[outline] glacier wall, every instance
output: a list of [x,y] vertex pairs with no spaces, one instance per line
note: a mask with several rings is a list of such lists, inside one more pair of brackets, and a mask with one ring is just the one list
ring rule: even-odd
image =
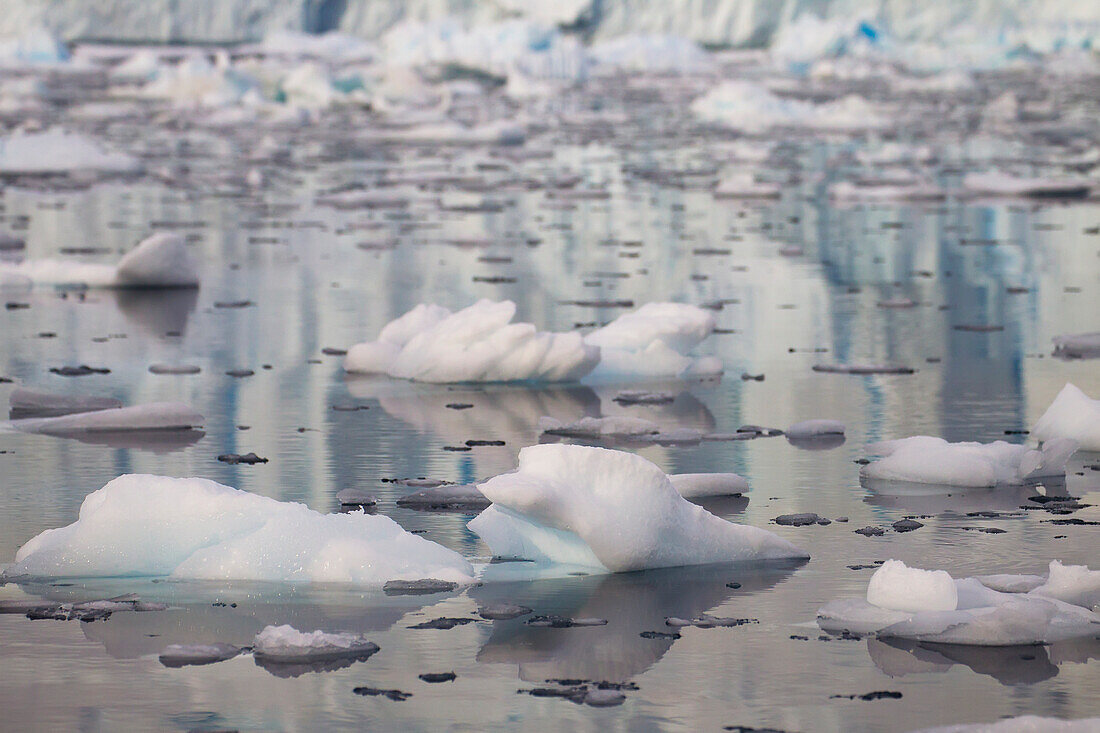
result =
[[1065,45],[1100,47],[1100,3],[1071,0],[844,0],[30,0],[6,0],[0,20],[0,37],[21,36],[30,28],[44,27],[66,40],[98,40],[128,42],[230,43],[259,40],[271,32],[282,30],[317,32],[336,30],[374,40],[401,22],[430,22],[452,17],[470,26],[519,17],[576,31],[586,38],[598,40],[636,33],[675,34],[706,44],[767,47],[804,15],[813,14],[826,21],[864,20],[898,40],[1024,44],[1042,52]]

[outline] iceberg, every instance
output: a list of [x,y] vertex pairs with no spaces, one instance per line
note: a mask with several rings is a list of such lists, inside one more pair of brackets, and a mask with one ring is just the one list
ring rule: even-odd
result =
[[805,558],[807,553],[767,530],[726,522],[683,498],[660,468],[637,455],[594,447],[566,445],[538,445],[522,449],[517,471],[497,476],[479,485],[480,491],[494,503],[467,525],[488,544],[496,556],[581,565],[612,572],[699,564]]
[[675,377],[714,376],[722,373],[722,363],[714,357],[693,358],[687,354],[708,337],[714,330],[716,323],[713,313],[698,307],[681,303],[660,302],[645,304],[635,311],[621,315],[606,326],[590,333],[584,337],[585,344],[599,348],[600,359],[592,374],[593,379],[612,379],[620,377]]
[[85,498],[75,523],[39,534],[22,546],[3,576],[64,577],[114,577],[163,576],[192,579],[291,582],[332,582],[379,588],[388,581],[433,578],[464,584],[472,582],[473,568],[455,552],[406,531],[388,517],[362,513],[320,514],[301,504],[278,501],[202,479],[130,474],[118,477]]
[[457,382],[556,381],[576,380],[590,372],[599,358],[599,349],[585,343],[580,334],[538,332],[533,324],[512,323],[516,308],[514,302],[482,300],[455,313],[439,306],[421,304],[383,328],[377,341],[351,346],[344,361],[344,370],[354,373],[381,373],[400,378],[426,382],[445,383]]
[[[978,578],[952,579],[945,571],[929,571],[910,568],[900,561],[890,560],[875,572],[869,583],[866,599],[850,599],[831,601],[817,611],[817,623],[824,630],[937,643],[984,646],[1003,646],[1050,643],[1094,635],[1100,624],[1100,615],[1079,603],[1063,601],[1059,597],[1078,601],[1095,599],[1098,572],[1079,566],[1068,568],[1052,561],[1046,584],[1028,592],[1007,592],[991,589]],[[1009,576],[996,576],[1000,587],[1008,585]]]
[[41,390],[20,387],[12,391],[9,397],[10,413],[9,417],[13,420],[28,417],[49,417],[117,408],[122,408],[122,402],[114,398],[78,395],[74,396],[58,394]]
[[1076,442],[1083,451],[1100,451],[1100,399],[1092,399],[1073,384],[1067,383],[1031,430],[1031,436],[1041,441],[1071,440]]
[[880,442],[869,445],[866,450],[868,454],[882,456],[860,469],[860,479],[946,485],[964,487],[986,487],[1019,485],[1043,479],[1064,477],[1066,462],[1079,446],[1073,440],[1061,439],[1047,441],[1039,450],[998,440],[987,444],[972,442],[950,443],[940,438],[928,436],[914,437]]
[[172,233],[159,233],[146,238],[114,265],[72,262],[58,259],[27,260],[17,264],[0,264],[0,275],[20,276],[40,284],[60,284],[107,288],[194,288],[200,286],[198,268],[182,237]]

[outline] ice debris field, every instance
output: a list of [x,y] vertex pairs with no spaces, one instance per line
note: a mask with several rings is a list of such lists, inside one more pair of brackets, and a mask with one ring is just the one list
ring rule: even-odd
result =
[[1100,370],[1100,9],[1087,2],[826,2],[301,0],[13,2],[0,17],[0,395],[10,409],[0,428],[0,705],[13,729],[561,729],[837,731],[1083,731],[1100,729]]

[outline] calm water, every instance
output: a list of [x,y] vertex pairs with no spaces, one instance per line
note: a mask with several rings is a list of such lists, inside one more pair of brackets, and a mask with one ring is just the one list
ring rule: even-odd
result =
[[[180,399],[206,416],[204,436],[188,442],[94,442],[0,432],[0,564],[36,533],[74,521],[82,498],[122,472],[199,476],[325,512],[338,510],[335,493],[352,485],[375,493],[379,511],[472,558],[488,559],[489,550],[464,526],[473,514],[402,510],[393,501],[409,489],[382,479],[426,477],[469,483],[513,468],[519,448],[538,442],[537,418],[629,414],[674,426],[727,432],[747,423],[779,427],[808,418],[837,418],[848,426],[846,443],[830,450],[802,450],[782,438],[636,450],[668,472],[736,471],[753,483],[748,498],[704,502],[720,516],[772,529],[810,551],[811,561],[795,568],[712,567],[523,582],[502,580],[454,594],[396,599],[355,590],[113,580],[0,587],[0,598],[89,599],[130,592],[173,607],[91,623],[40,621],[0,614],[0,727],[15,729],[449,729],[712,730],[735,724],[798,730],[900,730],[1028,713],[1064,717],[1100,716],[1100,640],[1031,648],[974,649],[818,638],[813,613],[830,598],[863,594],[870,571],[846,567],[891,558],[965,575],[1042,572],[1050,559],[1098,565],[1095,526],[1053,526],[1041,511],[980,520],[967,511],[1017,508],[1034,490],[958,492],[950,496],[888,496],[860,486],[856,460],[867,441],[925,433],[953,440],[1018,440],[1067,381],[1100,396],[1098,363],[1050,358],[1051,336],[1097,329],[1100,295],[1100,204],[997,202],[834,206],[822,186],[842,172],[850,146],[824,141],[789,146],[769,169],[787,184],[780,200],[756,204],[717,200],[706,190],[644,180],[630,166],[689,170],[732,158],[722,139],[678,133],[675,115],[646,122],[644,108],[632,124],[658,142],[608,141],[598,125],[559,129],[518,151],[553,150],[553,159],[520,160],[515,149],[370,148],[344,139],[340,128],[272,133],[289,158],[248,163],[258,144],[247,134],[193,130],[140,134],[142,122],[119,122],[96,132],[177,173],[169,184],[149,177],[70,190],[14,184],[3,189],[3,224],[24,239],[29,257],[62,256],[63,248],[103,248],[106,263],[154,229],[185,234],[203,266],[198,293],[3,292],[29,308],[3,311],[1,404],[17,384],[67,393],[109,395],[131,403]],[[579,300],[721,302],[718,333],[702,347],[727,365],[721,382],[641,385],[679,393],[672,405],[624,408],[611,400],[626,385],[436,386],[348,377],[325,350],[371,339],[385,323],[421,301],[458,308],[483,297],[516,300],[521,319],[555,331],[611,320],[624,310],[567,304]],[[283,622],[301,630],[365,631],[382,649],[367,661],[338,668],[275,674],[246,656],[204,667],[164,668],[155,657],[168,643],[247,642],[264,626]],[[318,194],[349,182],[391,179],[416,167],[476,171],[502,211],[443,211],[438,192],[412,190],[408,209],[339,210],[314,203]],[[487,600],[522,603],[544,613],[607,618],[603,627],[552,630],[484,620],[445,631],[408,628],[436,616],[468,616]],[[636,683],[622,707],[599,709],[518,693],[555,677]],[[521,185],[522,176],[546,177],[556,166],[577,172],[611,196],[564,200]],[[758,620],[735,628],[685,629],[681,639],[642,639],[639,632],[664,629],[663,618],[704,613]],[[907,377],[815,374],[815,362],[897,362],[918,370]],[[1089,504],[1100,504],[1096,454],[1075,456],[1065,489]],[[927,526],[915,532],[866,539],[851,530],[918,515]],[[807,511],[850,521],[799,529],[768,524],[780,514]],[[198,376],[157,376],[147,371],[154,362],[197,363]],[[111,369],[109,374],[66,379],[47,370],[77,363]],[[412,692],[404,703],[351,693],[360,684]],[[270,459],[264,466],[228,466],[215,456],[252,451]],[[903,699],[867,702],[830,696],[897,690]],[[242,185],[243,173],[254,164],[268,176],[259,190]],[[469,439],[505,440],[506,446],[448,452]],[[427,685],[418,673],[456,671],[456,682]],[[876,305],[901,296],[917,303],[907,309]],[[987,333],[959,330],[960,324],[1004,327]],[[741,372],[765,373],[765,382],[740,380]],[[1074,516],[1100,520],[1100,509],[1086,508]],[[217,302],[246,300],[247,308],[214,307]],[[243,367],[257,372],[244,379],[224,374]]]

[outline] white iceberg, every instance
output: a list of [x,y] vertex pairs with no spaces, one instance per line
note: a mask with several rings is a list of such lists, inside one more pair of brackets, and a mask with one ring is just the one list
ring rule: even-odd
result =
[[1080,448],[1087,451],[1100,451],[1100,399],[1092,399],[1073,384],[1067,383],[1031,430],[1031,436],[1041,441],[1052,441],[1063,439],[1075,440]]
[[539,445],[522,449],[517,471],[497,476],[479,485],[481,492],[494,503],[467,525],[488,544],[496,556],[582,565],[613,572],[709,563],[805,558],[807,553],[767,530],[727,522],[682,498],[663,471],[640,456],[618,451],[574,445]]
[[985,487],[1019,485],[1038,480],[1065,476],[1065,463],[1078,447],[1074,441],[1062,439],[1047,441],[1039,450],[998,440],[987,444],[972,442],[950,443],[940,438],[928,436],[916,436],[908,438],[879,442],[867,446],[867,454],[882,456],[862,467],[859,473],[862,479],[948,485],[963,487]]
[[76,523],[44,532],[31,539],[16,553],[15,562],[4,571],[6,576],[78,577],[169,576],[175,578],[288,582],[335,582],[377,587],[392,579],[436,578],[464,584],[472,580],[473,568],[455,552],[406,531],[388,517],[358,513],[323,515],[299,503],[282,502],[201,479],[132,474],[118,477],[85,498]]
[[198,268],[182,237],[171,233],[157,233],[145,239],[129,252],[115,265],[73,262],[59,259],[27,260],[17,264],[0,264],[0,275],[23,276],[35,284],[68,284],[107,288],[170,288],[199,286]]
[[517,306],[511,301],[496,302],[483,300],[455,313],[439,306],[421,304],[383,328],[377,341],[351,346],[344,361],[345,370],[355,373],[380,373],[417,381],[441,383],[459,382],[554,381],[576,380],[590,372],[599,358],[599,350],[586,344],[580,334],[538,332],[533,324],[511,322]]
[[301,664],[348,657],[367,657],[378,651],[379,647],[359,634],[347,633],[328,633],[318,630],[311,632],[302,632],[289,625],[268,625],[253,640],[253,655],[259,661],[268,663]]
[[23,432],[56,435],[69,435],[78,433],[197,429],[203,425],[203,416],[185,404],[174,402],[158,402],[133,406],[79,411],[54,417],[25,418],[11,421],[10,425]]
[[179,667],[191,665],[203,665],[228,660],[241,654],[242,648],[227,643],[217,642],[212,644],[171,644],[164,649],[159,656],[159,661],[166,667]]
[[727,472],[710,473],[669,474],[668,478],[678,493],[686,499],[701,498],[719,496],[738,496],[750,490],[749,482],[743,477],[735,473]]
[[[976,578],[953,580],[942,571],[933,572],[908,568],[900,561],[890,560],[871,577],[866,598],[833,601],[818,609],[817,622],[823,630],[938,643],[989,646],[1005,646],[1056,642],[1095,634],[1100,625],[1100,616],[1085,606],[1066,602],[1040,590],[1046,585],[1028,592],[1004,592],[991,589]],[[1084,568],[1065,568],[1052,562],[1048,584],[1063,596],[1077,600],[1088,595],[1090,588],[1095,589],[1097,573]],[[1005,576],[998,576],[1004,586]]]
[[845,425],[839,421],[828,419],[812,419],[793,424],[786,429],[785,434],[791,438],[807,438],[830,435],[845,435]]

